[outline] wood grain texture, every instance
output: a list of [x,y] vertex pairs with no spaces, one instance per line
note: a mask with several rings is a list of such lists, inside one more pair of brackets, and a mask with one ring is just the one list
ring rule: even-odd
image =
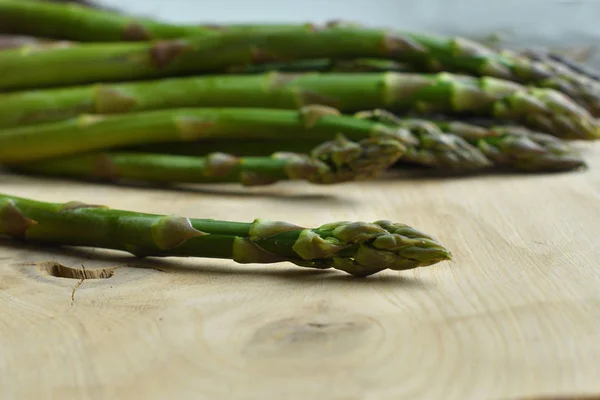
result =
[[405,222],[432,234],[453,251],[455,260],[434,267],[401,273],[385,272],[361,281],[338,272],[315,272],[288,265],[244,266],[221,260],[172,258],[139,260],[122,253],[97,250],[34,248],[0,240],[0,399],[330,399],[334,400],[375,399],[512,399],[575,398],[600,392],[600,145],[585,146],[590,170],[568,174],[409,179],[394,173],[380,181],[327,187],[283,183],[265,188],[244,189],[236,185],[196,186],[190,191],[98,185],[0,174],[0,192],[50,201],[76,200],[132,210],[249,221],[256,217],[285,220],[306,226],[339,220],[374,220],[383,218]]

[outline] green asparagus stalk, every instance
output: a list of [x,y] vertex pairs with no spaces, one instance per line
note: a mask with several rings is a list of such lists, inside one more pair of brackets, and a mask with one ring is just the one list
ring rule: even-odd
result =
[[[581,71],[577,71],[572,68],[573,65],[567,65],[564,59],[560,57],[560,61],[551,57],[546,57],[543,63],[548,75],[546,78],[536,83],[540,86],[551,88],[566,94],[577,103],[585,107],[593,116],[600,117],[600,82]],[[534,61],[533,57],[525,57],[515,52],[510,52],[507,50],[502,50],[506,55],[514,58],[521,57],[524,59]],[[536,62],[542,62],[540,58]]]
[[459,138],[451,138],[434,129],[411,132],[407,129],[389,126],[371,121],[358,119],[348,115],[341,115],[337,109],[316,105],[309,105],[296,110],[281,110],[262,108],[208,108],[160,110],[108,116],[86,115],[59,122],[6,129],[0,133],[0,164],[16,164],[115,148],[170,142],[182,142],[187,143],[218,138],[223,139],[251,138],[258,139],[313,139],[323,141],[334,139],[339,133],[351,140],[356,141],[372,137],[391,137],[407,147],[406,157],[428,164],[436,163],[458,169],[482,168],[490,162],[475,148]]
[[268,185],[285,180],[303,180],[316,184],[331,184],[371,178],[376,176],[396,162],[406,149],[397,140],[383,137],[374,137],[355,142],[349,141],[340,134],[336,139],[321,144],[312,149],[308,155],[289,152],[277,152],[268,157],[245,157],[241,158],[221,152],[212,153],[205,157],[196,157],[160,154],[145,154],[126,152],[101,152],[27,163],[13,167],[13,171],[53,176],[57,176],[90,180],[112,181],[135,180],[146,182],[175,183],[228,183],[233,182],[248,186]]
[[547,172],[566,171],[585,167],[586,163],[574,149],[563,141],[553,136],[529,130],[520,126],[502,125],[484,127],[468,123],[463,121],[410,119],[400,118],[395,115],[384,110],[369,110],[357,113],[357,117],[392,125],[405,127],[410,125],[433,124],[445,132],[459,137],[476,147],[496,166],[510,167],[527,172]]
[[[410,71],[409,67],[393,60],[364,58],[345,60],[325,59],[307,60],[303,60],[292,62],[271,63],[255,65],[251,65],[233,66],[227,69],[227,73],[238,74],[261,73],[272,71],[289,72],[385,72],[389,71],[404,72]],[[22,35],[0,34],[0,50],[20,48],[25,48],[30,49],[45,46],[71,46],[75,43],[64,40],[53,40],[30,36]]]
[[[246,65],[320,59],[325,58],[334,59],[378,58],[398,61],[422,56],[422,50],[400,38],[390,38],[385,31],[333,26],[319,29],[311,25],[268,29],[252,28],[227,29],[214,34],[147,42],[117,43],[91,43],[75,44],[70,48],[38,50],[34,52],[11,50],[0,52],[0,90],[8,91],[34,88],[66,86],[89,83],[137,80],[168,77],[185,74],[212,73]],[[65,64],[69,66],[67,74],[64,68]]]
[[150,81],[92,85],[8,93],[0,94],[0,127],[10,127],[63,120],[83,113],[104,114],[119,114],[140,111],[188,107],[260,107],[280,109],[295,109],[307,104],[318,104],[336,107],[346,114],[368,109],[386,109],[390,111],[426,113],[441,112],[459,116],[474,115],[512,122],[568,139],[596,139],[600,132],[599,123],[585,110],[560,93],[550,89],[529,88],[512,82],[487,77],[479,78],[446,73],[432,74],[398,73],[305,73],[297,74],[273,72],[261,74],[205,76],[201,77],[169,78]]
[[485,128],[457,121],[436,124],[446,131],[462,138],[482,151],[482,153],[496,165],[501,166],[509,166],[525,172],[546,172],[567,171],[587,167],[586,163],[571,145],[553,136],[529,130],[520,126],[508,125]]
[[0,197],[0,234],[19,241],[65,246],[78,246],[118,250],[142,257],[196,257],[228,259],[241,264],[265,264],[287,262],[303,267],[322,269],[337,269],[356,276],[365,277],[387,269],[399,271],[432,265],[451,258],[451,253],[432,237],[406,225],[383,220],[372,222],[339,222],[326,224],[314,229],[305,228],[285,222],[257,219],[250,223],[190,218],[172,215],[159,215],[112,209],[105,206],[85,204],[80,202],[50,203],[3,194]]
[[[192,36],[207,35],[224,31],[249,32],[276,30],[284,28],[289,30],[289,25],[285,24],[191,24],[187,25],[166,23],[150,18],[129,15],[113,8],[104,7],[85,1],[73,1],[68,4],[38,0],[0,0],[0,33],[14,33],[80,42],[101,42],[146,41],[158,39],[175,39]],[[339,25],[348,23],[340,21],[333,21],[327,24]]]
[[158,22],[145,18],[134,17],[111,10],[92,8],[85,4],[60,4],[39,0],[0,0],[0,30],[4,33],[14,33],[77,41],[108,42],[126,40],[147,40],[151,38],[175,38],[188,35],[193,31],[210,33],[209,28],[194,27],[184,28]]
[[[307,60],[302,60],[294,62],[272,63],[253,65],[234,66],[229,68],[227,72],[233,74],[264,73],[269,71],[292,72],[385,72],[389,71],[404,72],[410,71],[409,67],[393,60],[361,58],[362,59],[339,60],[325,59]],[[63,40],[61,41],[23,35],[0,34],[0,50],[20,48],[34,49],[45,46],[73,46],[73,42]]]

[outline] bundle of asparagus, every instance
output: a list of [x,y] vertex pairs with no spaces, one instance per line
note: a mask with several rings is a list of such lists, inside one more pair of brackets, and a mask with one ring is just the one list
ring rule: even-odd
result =
[[290,73],[270,72],[262,74],[242,75],[215,75],[199,77],[175,78],[113,84],[99,84],[62,88],[22,91],[0,94],[0,128],[66,119],[82,113],[107,114],[185,107],[254,107],[294,109],[310,104],[333,106],[346,114],[371,108],[381,108],[397,112],[414,112],[423,113],[444,112],[459,116],[474,115],[521,123],[532,128],[544,130],[561,138],[592,140],[600,137],[600,126],[596,120],[564,96],[552,90],[525,87],[514,83],[487,77],[481,78],[446,73],[424,74],[391,72],[377,73]]
[[[6,31],[75,40],[102,42],[137,41],[137,44],[117,43],[74,48],[59,54],[44,54],[28,59],[12,56],[1,59],[8,70],[21,68],[20,78],[14,82],[0,82],[2,88],[23,88],[39,85],[76,84],[99,80],[116,80],[159,77],[175,73],[195,73],[219,70],[236,64],[241,65],[269,62],[326,58],[339,59],[368,57],[397,60],[427,71],[447,71],[500,78],[563,91],[597,115],[600,111],[600,83],[569,68],[556,68],[555,64],[506,50],[496,51],[479,43],[466,39],[419,33],[382,30],[334,22],[321,26],[306,24],[253,25],[249,24],[221,26],[201,25],[188,26],[163,23],[75,5],[68,7],[39,1],[1,0],[0,15],[4,16]],[[73,73],[63,75],[63,79],[50,79],[46,76],[33,76],[27,72],[28,65],[43,60],[50,75],[63,63],[70,63]],[[121,57],[120,64],[110,63],[115,57]],[[164,39],[155,43],[150,39]]]
[[[0,164],[11,172],[108,182],[134,181],[156,184],[201,183],[237,183],[247,186],[272,184],[284,180],[302,180],[319,185],[371,179],[393,166],[412,164],[443,171],[481,172],[500,167],[525,172],[571,171],[587,165],[570,144],[571,140],[592,141],[600,138],[600,82],[594,72],[566,59],[538,53],[494,49],[466,38],[379,29],[344,22],[293,24],[177,25],[82,4],[33,0],[0,0],[0,129]],[[1,195],[0,233],[16,238],[68,245],[84,245],[121,249],[140,255],[172,255],[222,257],[241,262],[290,262],[303,266],[340,269],[362,277],[387,268],[404,269],[433,264],[449,258],[449,252],[432,238],[406,226],[383,221],[372,224],[343,222],[310,229],[263,221],[246,224],[138,214],[74,204],[60,205]],[[72,233],[109,218],[123,222],[82,237]],[[135,230],[139,243],[123,239]]]

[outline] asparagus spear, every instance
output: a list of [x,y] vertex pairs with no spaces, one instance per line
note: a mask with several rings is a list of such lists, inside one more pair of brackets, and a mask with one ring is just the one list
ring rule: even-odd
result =
[[[577,103],[585,107],[590,113],[596,117],[600,117],[600,82],[580,68],[576,71],[573,63],[567,64],[564,58],[557,56],[551,56],[543,57],[536,58],[540,63],[543,58],[543,63],[549,75],[537,85],[554,89],[567,94]],[[514,57],[522,57],[529,60],[537,60],[533,57],[524,57],[521,55],[504,49],[504,53],[510,54]]]
[[[76,41],[84,41],[105,42],[127,40],[146,40],[152,38],[174,38],[190,34],[192,30],[172,25],[156,22],[150,19],[135,17],[119,13],[115,10],[101,9],[96,5],[90,7],[93,3],[75,4],[62,4],[55,2],[32,0],[0,0],[0,30],[4,33],[15,33]],[[204,29],[196,28],[197,32],[209,31],[208,27]]]
[[397,161],[406,149],[396,140],[383,137],[374,137],[355,142],[349,141],[340,134],[336,139],[320,144],[310,151],[310,155],[287,152],[277,152],[268,157],[249,157],[239,158],[229,154],[218,152],[210,154],[206,157],[198,157],[158,154],[145,154],[126,152],[101,152],[35,162],[14,166],[13,170],[20,172],[85,179],[116,181],[133,179],[148,182],[175,183],[215,183],[238,182],[246,186],[268,185],[283,180],[304,180],[317,184],[331,184],[365,179],[374,177]]
[[[285,61],[297,61],[326,58],[334,59],[379,58],[395,60],[395,53],[420,56],[421,52],[415,53],[413,46],[389,38],[384,31],[339,27],[317,30],[311,25],[296,27],[248,30],[242,28],[225,30],[218,33],[159,41],[127,43],[92,43],[74,44],[71,48],[51,49],[33,52],[14,50],[3,51],[0,55],[0,90],[16,90],[20,89],[64,86],[89,83],[149,79],[176,75],[223,71],[231,67]],[[69,73],[65,73],[64,65],[69,65]],[[398,52],[404,46],[406,51]]]
[[458,136],[480,149],[485,156],[499,166],[510,166],[522,171],[539,172],[566,171],[586,167],[586,163],[574,149],[563,141],[553,136],[529,130],[520,126],[508,125],[485,128],[458,121],[436,124],[446,131]]
[[484,127],[468,123],[463,121],[410,119],[400,118],[393,114],[384,110],[368,110],[356,114],[357,117],[392,125],[405,127],[411,124],[434,124],[443,131],[459,137],[476,147],[497,166],[509,166],[523,171],[534,172],[544,172],[565,171],[585,167],[586,163],[567,143],[553,136],[538,132],[531,131],[520,126],[509,125]]
[[[129,15],[113,8],[101,7],[96,3],[80,0],[54,0],[50,2],[39,0],[0,0],[0,32],[5,33],[16,33],[82,42],[100,42],[145,41],[156,39],[176,39],[188,36],[208,35],[225,30],[230,31],[249,32],[273,30],[290,27],[286,24],[229,24],[225,25],[213,24],[194,24],[186,25],[165,23],[151,18]],[[338,25],[342,22],[336,21],[331,23]]]
[[308,73],[296,74],[272,72],[262,74],[169,78],[151,81],[93,85],[7,93],[0,95],[0,127],[8,127],[62,120],[83,113],[106,114],[184,107],[264,107],[282,109],[295,109],[307,104],[317,104],[333,106],[344,112],[355,112],[367,109],[386,109],[391,111],[442,112],[457,115],[476,115],[514,122],[564,138],[593,139],[598,137],[600,130],[598,123],[590,114],[560,93],[550,89],[529,88],[515,83],[487,77],[479,78],[446,73],[424,74],[388,72],[384,73]]
[[[270,71],[291,72],[384,72],[389,71],[406,72],[411,71],[409,67],[393,60],[364,58],[346,60],[324,59],[312,59],[293,62],[267,63],[268,64],[233,66],[227,69],[227,73],[237,74],[262,73]],[[64,40],[54,40],[31,36],[11,34],[0,34],[0,50],[6,49],[23,48],[27,47],[29,49],[44,46],[62,46],[73,45],[73,42]]]
[[315,139],[321,141],[331,140],[341,133],[351,140],[360,140],[374,136],[395,138],[407,148],[407,155],[423,163],[437,163],[461,169],[481,168],[489,163],[479,151],[458,138],[452,139],[433,129],[413,133],[407,129],[389,126],[340,114],[338,110],[328,107],[316,105],[309,105],[296,110],[281,110],[262,108],[215,108],[175,109],[143,112],[109,116],[85,115],[65,121],[7,129],[0,134],[0,163],[15,164],[101,150],[107,150],[122,147],[168,142],[191,142],[217,138],[226,139],[248,138],[265,139],[277,138],[288,139]]
[[[255,65],[251,65],[233,66],[227,69],[227,73],[238,74],[263,73],[271,71],[290,72],[384,72],[388,71],[405,72],[411,71],[409,67],[393,60],[364,58],[345,60],[325,59],[306,60],[302,60],[294,62],[271,63]],[[26,48],[30,49],[45,46],[62,46],[73,45],[73,42],[62,40],[54,40],[31,36],[22,35],[0,34],[0,50],[19,48]]]
[[3,194],[0,197],[0,234],[16,240],[64,246],[79,246],[120,250],[142,257],[157,256],[199,257],[229,259],[241,264],[264,264],[287,262],[303,267],[322,269],[334,268],[356,276],[364,277],[387,269],[404,270],[432,265],[451,258],[451,253],[432,237],[406,225],[383,220],[372,222],[335,222],[311,229],[280,221],[255,220],[251,223],[189,218],[181,216],[151,214],[112,209],[105,206],[85,204],[77,201],[62,204],[45,202]]

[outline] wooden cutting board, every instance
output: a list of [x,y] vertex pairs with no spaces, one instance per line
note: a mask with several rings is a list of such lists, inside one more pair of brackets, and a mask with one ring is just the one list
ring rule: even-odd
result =
[[249,190],[236,185],[198,186],[188,190],[124,187],[0,175],[0,192],[48,201],[80,201],[139,211],[246,221],[258,218],[280,219],[307,226],[340,220],[388,219],[408,223],[435,236],[454,252],[454,260],[432,267],[400,273],[384,272],[366,279],[355,279],[338,272],[317,272],[283,264],[268,266],[242,266],[223,260],[174,258],[139,260],[120,253],[97,250],[64,251],[23,246],[0,240],[0,399],[338,399],[515,399],[600,393],[600,145],[584,145],[591,168],[587,171],[549,175],[505,175],[457,178],[411,177],[394,172],[379,181],[321,187],[302,184],[282,184]]

